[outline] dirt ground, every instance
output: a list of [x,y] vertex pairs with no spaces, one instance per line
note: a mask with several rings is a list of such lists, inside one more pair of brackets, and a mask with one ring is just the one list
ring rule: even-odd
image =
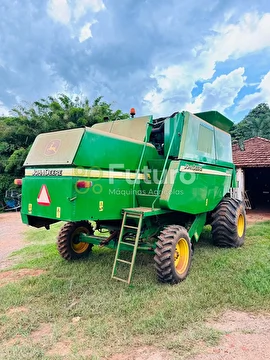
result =
[[[270,315],[256,315],[243,312],[231,311],[227,311],[218,319],[207,324],[208,327],[215,329],[224,333],[219,344],[214,347],[208,347],[201,344],[200,349],[200,354],[185,358],[187,360],[269,360],[270,356]],[[153,347],[143,347],[131,350],[126,353],[121,353],[113,355],[109,360],[170,360],[176,358],[168,351],[159,351]]]
[[217,346],[209,348],[205,348],[201,354],[191,358],[188,360],[270,360],[270,314],[266,315],[258,314],[252,314],[243,312],[231,311],[227,311],[216,321],[207,324],[208,326],[224,333],[219,344]]
[[119,353],[112,356],[107,360],[179,360],[184,358],[186,360],[270,360],[270,314],[254,314],[237,311],[226,311],[221,317],[205,324],[208,327],[219,331],[223,334],[219,343],[217,346],[209,347],[202,343],[194,344],[197,353],[199,354],[186,357],[175,357],[171,351],[159,350],[151,346],[140,347],[132,349],[125,353]]
[[247,210],[247,220],[248,224],[253,224],[257,222],[268,221],[270,221],[270,210],[266,211],[258,210]]
[[7,258],[12,252],[21,248],[24,246],[23,237],[23,232],[27,229],[26,225],[22,223],[21,218],[19,212],[8,212],[0,214],[0,270],[6,268],[11,265],[12,261]]
[[5,285],[11,282],[15,282],[25,277],[29,277],[38,276],[44,273],[46,271],[39,269],[22,269],[18,270],[12,270],[4,271],[0,272],[0,287]]
[[[189,357],[188,360],[266,360],[270,359],[270,314],[254,314],[242,312],[231,311],[227,311],[220,318],[208,323],[207,326],[222,332],[221,340],[217,346],[209,347],[200,343],[200,352],[198,355]],[[24,246],[23,237],[23,232],[27,229],[26,225],[22,224],[19,213],[4,213],[0,215],[0,271],[0,286],[5,284],[10,281],[16,281],[26,276],[39,276],[43,271],[24,269],[17,271],[7,270],[9,271],[2,271],[12,265],[12,261],[7,258],[12,252],[21,248]],[[163,350],[159,350],[154,347],[145,347],[132,349],[127,353],[122,353],[116,354],[109,358],[111,360],[171,360],[175,358],[170,351]],[[270,220],[270,213],[248,212],[248,224],[252,224],[256,222]],[[48,355],[56,355],[62,354],[56,348],[53,353]],[[34,334],[39,342],[39,331]]]

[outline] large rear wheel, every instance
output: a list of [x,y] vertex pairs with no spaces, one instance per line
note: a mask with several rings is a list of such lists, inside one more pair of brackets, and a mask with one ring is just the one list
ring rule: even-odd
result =
[[93,245],[85,242],[80,242],[79,237],[81,233],[88,234],[88,235],[93,234],[93,229],[91,225],[88,221],[80,221],[78,222],[69,222],[64,225],[60,231],[57,240],[57,244],[58,250],[60,254],[64,259],[69,260],[73,260],[82,258],[88,255],[91,250]]
[[245,237],[246,227],[246,216],[245,209],[243,203],[239,200],[232,198],[227,197],[223,199],[219,204],[215,210],[212,215],[213,220],[212,225],[212,234],[213,242],[216,246],[225,247],[239,247],[243,245]]
[[187,277],[191,263],[191,258],[192,254],[191,245],[190,239],[187,231],[184,227],[177,225],[170,225],[165,228],[159,235],[159,239],[156,244],[155,255],[154,259],[155,263],[155,267],[157,271],[157,276],[159,281],[167,283],[175,284],[183,280]]

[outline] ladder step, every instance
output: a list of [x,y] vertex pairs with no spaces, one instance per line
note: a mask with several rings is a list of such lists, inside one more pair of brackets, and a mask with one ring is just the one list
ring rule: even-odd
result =
[[127,225],[122,226],[125,228],[128,228],[137,230],[138,228],[138,227]]
[[115,276],[112,276],[112,278],[126,283],[130,283],[126,280]]
[[127,213],[126,216],[126,217],[139,219],[141,215],[137,214],[139,215],[135,214],[131,214]]
[[131,265],[132,263],[132,262],[121,259],[117,259],[117,261],[123,263]]
[[130,243],[126,243],[128,242],[121,241],[120,245],[121,244],[128,245],[134,247],[135,245],[136,244]]

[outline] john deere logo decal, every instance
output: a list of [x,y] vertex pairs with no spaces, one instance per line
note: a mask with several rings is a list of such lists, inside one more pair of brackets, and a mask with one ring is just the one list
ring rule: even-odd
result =
[[48,143],[45,149],[45,155],[50,156],[56,154],[60,146],[61,142],[61,140],[57,139],[55,140],[53,140]]

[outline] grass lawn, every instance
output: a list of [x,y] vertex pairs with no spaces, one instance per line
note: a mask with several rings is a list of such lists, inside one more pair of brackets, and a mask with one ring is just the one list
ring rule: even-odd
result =
[[12,269],[43,269],[44,273],[34,277],[27,276],[0,287],[0,359],[97,359],[119,352],[125,352],[137,346],[151,346],[167,350],[177,359],[193,353],[198,343],[215,344],[218,340],[221,334],[207,327],[204,322],[228,309],[270,312],[270,222],[256,224],[248,228],[244,247],[237,249],[219,249],[211,245],[209,230],[205,230],[203,237],[196,246],[189,277],[183,282],[174,286],[157,283],[152,255],[138,253],[135,268],[132,288],[121,282],[110,280],[115,251],[94,247],[92,253],[88,259],[76,262],[66,262],[57,253],[55,241],[60,225],[53,225],[50,231],[34,229],[29,229],[26,235],[27,247],[15,253],[21,262]]

